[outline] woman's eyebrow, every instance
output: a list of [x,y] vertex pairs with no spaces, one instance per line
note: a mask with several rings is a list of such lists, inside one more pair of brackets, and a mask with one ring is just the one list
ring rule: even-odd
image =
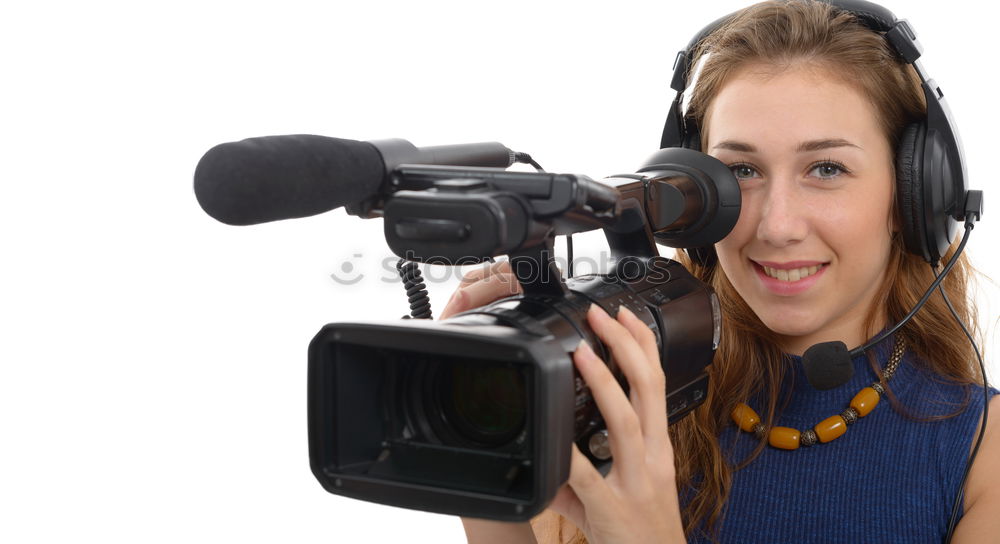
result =
[[[814,140],[803,142],[797,147],[796,152],[808,152],[839,147],[854,147],[861,150],[863,148],[844,139],[837,138],[835,139],[826,139]],[[726,150],[749,153],[756,153],[757,149],[751,144],[734,140],[724,140],[713,146],[713,150],[725,149]]]
[[758,150],[751,144],[732,140],[723,140],[714,146],[712,150],[717,150],[722,149],[740,152],[750,153],[754,153]]
[[842,139],[824,139],[820,140],[814,140],[801,143],[797,149],[798,152],[816,151],[830,148],[841,147],[854,147],[858,149],[862,149],[861,147],[846,140]]

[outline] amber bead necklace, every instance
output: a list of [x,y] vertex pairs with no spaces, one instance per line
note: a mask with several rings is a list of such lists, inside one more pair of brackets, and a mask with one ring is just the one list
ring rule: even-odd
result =
[[[768,437],[768,443],[773,447],[792,451],[802,446],[812,446],[818,442],[827,443],[845,434],[847,426],[854,424],[858,419],[866,416],[874,409],[885,392],[880,381],[876,381],[856,394],[847,408],[841,414],[832,416],[819,423],[812,428],[801,432],[793,428],[776,426],[768,430],[757,413],[745,403],[739,403],[731,413],[731,417],[740,429],[747,432],[753,432],[759,440]],[[896,370],[905,350],[905,343],[900,335],[896,337],[892,353],[882,373],[883,381],[888,381]]]

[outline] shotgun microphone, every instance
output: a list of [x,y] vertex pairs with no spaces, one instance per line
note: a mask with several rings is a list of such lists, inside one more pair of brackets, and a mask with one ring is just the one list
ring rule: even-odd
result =
[[263,136],[220,144],[207,151],[196,167],[194,185],[196,196],[204,211],[221,222],[233,225],[248,225],[278,220],[310,216],[369,199],[377,195],[394,169],[402,164],[470,166],[507,168],[514,163],[515,153],[500,143],[492,142],[424,147],[419,148],[403,139],[360,141],[313,135]]

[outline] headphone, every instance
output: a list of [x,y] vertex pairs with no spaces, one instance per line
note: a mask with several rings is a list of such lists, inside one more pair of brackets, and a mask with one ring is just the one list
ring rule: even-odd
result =
[[[913,66],[920,79],[927,106],[926,117],[905,127],[896,151],[896,199],[901,219],[902,234],[906,250],[933,264],[937,263],[954,240],[965,215],[967,194],[965,182],[966,172],[961,144],[943,93],[934,80],[929,78],[918,60],[922,53],[922,48],[907,20],[899,20],[886,8],[866,1],[854,0],[823,0],[838,10],[854,14],[862,26],[882,35],[903,61]],[[696,46],[735,15],[731,14],[719,19],[702,29],[675,58],[671,88],[678,92],[670,107],[659,147],[682,147],[700,151],[700,131],[695,120],[684,116],[682,101]],[[717,261],[713,247],[687,249],[691,258],[705,266],[712,266]]]

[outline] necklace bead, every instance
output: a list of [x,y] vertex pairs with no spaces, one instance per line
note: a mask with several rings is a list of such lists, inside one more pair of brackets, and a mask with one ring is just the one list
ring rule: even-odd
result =
[[829,442],[841,436],[846,432],[847,426],[846,421],[839,414],[828,418],[817,424],[814,428],[820,442],[825,443]]
[[741,429],[746,432],[753,432],[755,426],[761,422],[759,415],[751,408],[747,404],[739,403],[734,409],[731,414],[732,418]]
[[800,438],[801,434],[799,430],[787,427],[773,427],[768,435],[769,444],[773,447],[788,450],[793,450],[798,448],[800,444]]
[[849,407],[843,411],[840,415],[845,421],[847,425],[852,425],[858,420],[859,416],[859,412],[852,407]]
[[857,411],[858,415],[861,417],[867,416],[878,403],[880,399],[880,395],[873,387],[867,387],[859,391],[851,401],[850,407]]

